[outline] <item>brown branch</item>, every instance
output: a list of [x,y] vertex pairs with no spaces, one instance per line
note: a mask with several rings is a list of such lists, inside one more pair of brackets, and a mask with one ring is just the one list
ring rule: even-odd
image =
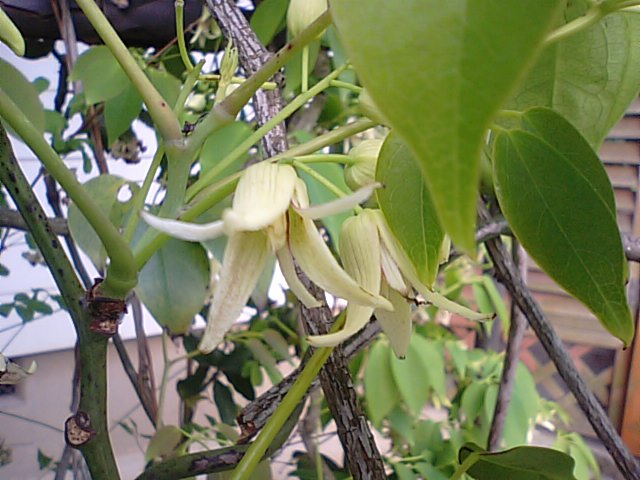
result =
[[[386,478],[383,462],[374,440],[365,416],[360,409],[347,361],[340,346],[333,351],[320,373],[320,381],[336,425],[352,475],[357,479],[379,479]],[[207,0],[207,4],[227,38],[231,38],[238,49],[241,65],[248,73],[253,74],[272,56],[259,41],[235,3],[229,0]],[[279,112],[281,105],[280,93],[278,89],[269,91],[258,90],[254,98],[254,102],[258,124],[264,124]],[[325,303],[324,307],[312,309],[301,308],[301,316],[306,329],[313,334],[327,333],[333,321],[333,316]],[[264,154],[269,157],[286,151],[288,147],[285,127],[281,123],[263,138]],[[324,301],[324,292],[311,282],[302,272],[298,272],[306,287],[320,300]]]
[[[495,451],[499,449],[504,427],[508,413],[512,393],[515,380],[522,342],[527,328],[527,320],[515,303],[511,304],[511,320],[502,371],[501,378],[487,445],[488,451]],[[512,246],[513,250],[512,254],[514,262],[518,267],[522,277],[526,282],[527,265],[526,254],[518,242],[514,241]]]
[[[6,207],[0,207],[0,227],[5,228],[12,228],[22,230],[29,230],[23,218],[19,212]],[[68,235],[69,233],[67,222],[64,219],[56,217],[51,217],[47,219],[54,234],[59,236]]]
[[[559,374],[576,399],[578,404],[593,428],[594,431],[610,454],[625,479],[634,480],[640,480],[640,466],[623,442],[607,415],[602,406],[581,377],[574,364],[562,341],[548,321],[518,272],[503,244],[499,238],[488,240],[485,244],[494,265],[496,278],[505,286],[511,295],[512,301],[516,303],[528,320],[537,337],[556,367]],[[481,215],[485,221],[489,218],[485,210]]]

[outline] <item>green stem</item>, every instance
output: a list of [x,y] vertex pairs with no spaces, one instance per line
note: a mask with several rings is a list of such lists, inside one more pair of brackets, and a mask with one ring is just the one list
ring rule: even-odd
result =
[[333,348],[320,348],[316,350],[302,372],[283,399],[281,403],[266,424],[256,439],[233,472],[231,480],[249,480],[258,464],[263,458],[269,446],[273,441],[293,411],[304,396],[309,387],[332,352]]
[[17,163],[4,128],[0,125],[0,181],[6,188],[23,217],[40,251],[44,258],[66,304],[78,337],[80,373],[80,398],[78,410],[86,413],[96,436],[80,447],[90,471],[92,478],[120,479],[110,441],[106,411],[107,407],[106,357],[108,338],[88,331],[92,320],[83,303],[85,292],[76,275],[74,268],[70,263],[28,181]]
[[352,84],[351,83],[339,80],[335,80],[331,82],[331,86],[334,87],[347,89],[354,92],[354,93],[359,94],[362,92],[363,88],[359,86]]
[[78,4],[93,27],[119,63],[143,99],[151,117],[156,125],[161,135],[166,142],[182,142],[182,132],[177,117],[156,89],[140,67],[103,13],[93,0],[76,0]]
[[144,208],[144,203],[155,177],[155,174],[164,156],[164,147],[162,143],[160,143],[153,158],[152,162],[146,174],[142,185],[140,189],[136,194],[133,203],[130,215],[123,233],[124,240],[129,244],[131,243],[140,218],[138,213]]
[[304,93],[308,90],[309,62],[309,49],[308,45],[305,45],[302,50],[302,58],[301,81],[301,92]]
[[456,470],[449,480],[460,480],[467,471],[478,461],[479,457],[475,452],[472,452],[463,462]]
[[191,93],[195,85],[198,80],[205,62],[204,60],[201,60],[188,74],[176,100],[174,107],[174,112],[179,119],[181,118],[187,98]]
[[250,136],[219,162],[189,188],[186,198],[188,202],[192,198],[218,175],[232,164],[249,150],[253,145],[261,140],[265,135],[304,105],[311,99],[330,86],[330,82],[338,76],[346,67],[341,67],[331,73],[317,84],[311,89],[301,94],[297,97],[268,121],[259,128]]
[[[214,81],[212,82],[220,81],[222,75],[216,74],[204,74],[199,77],[200,80],[209,81]],[[261,87],[262,89],[267,90],[275,90],[279,86],[274,82],[265,82]],[[243,77],[233,77],[230,79],[230,83],[235,84],[240,84],[244,83],[247,79]]]
[[48,171],[61,186],[83,214],[102,242],[110,258],[110,262],[105,280],[100,287],[101,292],[107,296],[115,298],[124,298],[137,283],[137,272],[134,267],[132,253],[128,245],[121,236],[116,228],[94,201],[92,197],[78,181],[37,129],[1,88],[0,90],[0,115],[22,139],[36,155]]
[[272,157],[269,160],[273,162],[305,155],[311,154],[320,150],[328,146],[333,145],[361,132],[365,131],[378,125],[376,122],[363,118],[352,123],[337,128],[331,131],[317,137],[303,144],[298,145],[286,151]]
[[294,55],[301,48],[317,38],[331,23],[331,16],[328,10],[273,56],[254,74],[245,81],[230,95],[213,109],[197,127],[188,140],[188,147],[190,151],[199,149],[209,135],[225,124],[231,122],[240,111],[250,100],[257,90],[285,65]]
[[163,370],[159,392],[158,408],[156,422],[156,429],[160,429],[163,424],[163,412],[166,394],[166,390],[170,371],[173,363],[169,361],[168,357],[166,337],[166,333],[163,332],[161,340],[162,345],[163,365]]
[[283,160],[281,163],[291,163],[295,162],[310,165],[308,164],[325,163],[336,163],[344,165],[352,165],[356,162],[349,155],[341,154],[312,154],[308,155],[297,156],[290,159]]
[[303,171],[320,183],[333,193],[339,198],[345,197],[348,194],[339,188],[333,183],[324,176],[312,168],[305,164],[294,160],[292,165],[298,169]]
[[176,25],[176,32],[179,51],[182,61],[188,72],[191,72],[194,68],[193,64],[192,64],[186,47],[184,35],[184,0],[176,0],[175,3]]

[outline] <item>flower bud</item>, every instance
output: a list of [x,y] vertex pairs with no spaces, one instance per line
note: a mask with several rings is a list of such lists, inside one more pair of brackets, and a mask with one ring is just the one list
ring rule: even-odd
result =
[[350,150],[348,155],[352,159],[353,163],[345,168],[344,174],[346,183],[352,190],[356,190],[372,183],[375,182],[375,174],[377,159],[383,142],[380,138],[373,140],[365,140]]
[[388,122],[382,113],[374,102],[367,89],[363,89],[359,96],[359,107],[362,114],[372,120],[382,125],[388,125]]
[[328,4],[327,0],[291,0],[287,13],[287,26],[292,38],[299,34],[328,9]]

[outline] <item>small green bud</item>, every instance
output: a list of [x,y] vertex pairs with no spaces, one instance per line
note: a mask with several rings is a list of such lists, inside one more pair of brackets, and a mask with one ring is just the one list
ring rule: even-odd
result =
[[25,44],[23,36],[16,26],[6,13],[0,7],[0,42],[5,43],[17,56],[24,56],[25,52]]
[[382,125],[388,125],[388,122],[382,113],[374,102],[367,89],[363,89],[359,96],[359,107],[362,114],[372,120]]
[[328,4],[327,0],[291,0],[287,13],[287,26],[292,38],[298,35],[328,9]]
[[377,161],[383,141],[379,139],[365,140],[360,143],[349,151],[348,156],[352,159],[353,163],[345,168],[344,174],[346,183],[354,191],[364,186],[369,185],[375,182],[375,173]]

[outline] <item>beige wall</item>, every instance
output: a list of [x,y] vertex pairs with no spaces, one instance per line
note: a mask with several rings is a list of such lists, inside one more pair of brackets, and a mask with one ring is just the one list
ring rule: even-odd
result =
[[[38,364],[37,372],[17,387],[16,395],[0,395],[0,434],[5,440],[5,446],[12,450],[12,463],[0,468],[0,478],[4,480],[42,478],[42,473],[38,470],[37,453],[38,448],[55,459],[59,458],[64,447],[64,440],[62,432],[64,422],[70,414],[71,388],[74,361],[72,349],[18,359],[20,363],[26,364],[35,359]],[[143,454],[135,438],[116,425],[119,421],[129,418],[135,420],[142,435],[152,433],[151,425],[141,408],[133,389],[121,366],[114,348],[110,344],[108,360],[109,388],[109,413],[112,441],[123,479],[131,479],[143,469]],[[178,400],[174,384],[176,379],[184,375],[177,366],[173,372],[174,380],[167,390],[165,423],[176,422],[178,418],[177,408]],[[150,343],[156,378],[161,376],[162,354],[160,337],[150,338]],[[134,342],[126,342],[135,366],[137,362]],[[33,420],[51,426],[49,427],[6,415],[4,412]],[[170,344],[169,348],[171,357],[179,354],[179,350]],[[139,438],[142,448],[146,447],[146,440]]]

